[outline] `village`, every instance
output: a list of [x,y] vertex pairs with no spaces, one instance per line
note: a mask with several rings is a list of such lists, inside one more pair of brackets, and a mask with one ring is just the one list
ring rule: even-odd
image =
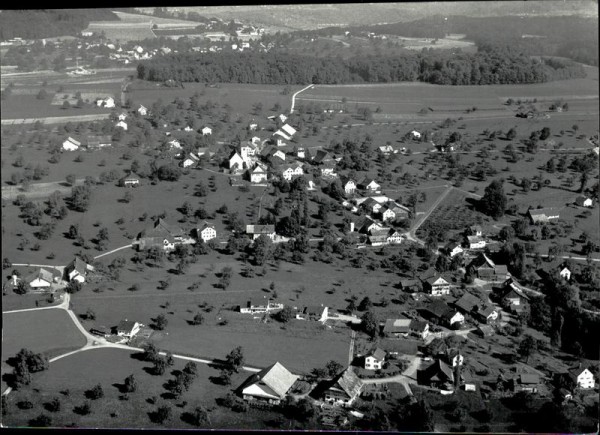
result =
[[[574,430],[588,427],[597,418],[598,372],[595,330],[599,323],[598,156],[597,113],[565,97],[489,98],[499,107],[458,109],[442,102],[410,103],[410,113],[387,119],[385,95],[373,110],[347,90],[313,84],[242,89],[211,83],[154,82],[127,77],[120,93],[96,95],[85,102],[106,118],[65,123],[3,124],[3,318],[2,404],[3,425],[83,427],[105,421],[113,428],[134,417],[134,427],[207,428],[378,430],[505,432],[536,429],[526,419],[533,416]],[[190,51],[213,54],[222,50],[267,52],[276,46],[259,43],[264,27],[214,19],[195,30],[211,41]],[[95,42],[97,31],[84,30],[76,49],[97,51],[124,66],[176,53],[171,47],[145,47],[138,43]],[[75,80],[96,75],[92,67],[76,66],[65,73]],[[27,41],[15,37],[4,44],[27,46]],[[407,101],[414,91],[394,88]],[[42,42],[62,51],[61,42]],[[367,31],[368,39],[387,39]],[[244,92],[258,95],[251,103]]]

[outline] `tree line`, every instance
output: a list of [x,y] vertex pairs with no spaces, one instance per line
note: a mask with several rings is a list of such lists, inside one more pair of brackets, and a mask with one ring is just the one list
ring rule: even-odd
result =
[[138,79],[154,81],[176,80],[182,82],[216,82],[270,84],[306,84],[381,83],[407,81],[420,81],[434,84],[467,85],[538,83],[552,80],[586,76],[583,68],[568,61],[561,62],[530,58],[509,48],[488,47],[477,53],[453,53],[435,51],[397,56],[377,56],[325,59],[281,53],[178,53],[143,61],[137,66]]
[[120,20],[111,10],[98,8],[99,9],[67,9],[45,10],[4,10],[0,15],[0,40],[5,40],[20,37],[26,39],[37,39],[70,35],[76,35],[88,26],[90,21],[105,21]]

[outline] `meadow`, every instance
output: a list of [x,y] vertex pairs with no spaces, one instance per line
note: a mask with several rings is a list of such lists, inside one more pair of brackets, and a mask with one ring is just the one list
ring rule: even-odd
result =
[[[48,371],[35,374],[31,385],[8,395],[9,407],[14,410],[18,401],[27,400],[33,402],[33,408],[10,413],[2,419],[5,427],[27,426],[29,420],[43,413],[51,416],[53,427],[66,427],[71,425],[90,428],[196,428],[185,421],[184,414],[201,405],[210,410],[210,422],[203,427],[207,428],[232,429],[237,427],[264,429],[275,414],[268,412],[251,410],[245,413],[234,413],[217,405],[216,401],[241,384],[251,374],[243,371],[232,376],[232,385],[224,386],[212,382],[209,378],[219,376],[219,369],[198,363],[198,375],[188,391],[176,400],[170,399],[164,386],[166,381],[173,378],[173,374],[182,370],[187,361],[179,360],[162,377],[148,373],[151,364],[132,358],[133,352],[119,349],[92,349],[54,362]],[[84,416],[74,413],[74,408],[81,405],[85,399],[85,392],[98,384],[102,386],[105,397],[90,401],[92,412]],[[158,407],[165,404],[172,408],[173,416],[171,420],[162,424],[153,423],[149,417]],[[138,385],[138,391],[128,394],[128,400],[122,400],[122,386],[125,378],[133,373]],[[44,407],[53,397],[58,397],[61,403],[61,411],[50,414]],[[153,404],[149,403],[154,396],[158,400]]]

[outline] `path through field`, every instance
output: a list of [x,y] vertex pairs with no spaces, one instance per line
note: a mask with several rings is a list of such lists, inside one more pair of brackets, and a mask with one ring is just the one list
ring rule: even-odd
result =
[[72,122],[85,122],[101,120],[108,119],[111,113],[105,113],[103,114],[77,115],[75,116],[48,117],[42,118],[32,118],[10,119],[1,119],[1,125],[10,125],[33,124],[39,121],[44,124],[58,124]]

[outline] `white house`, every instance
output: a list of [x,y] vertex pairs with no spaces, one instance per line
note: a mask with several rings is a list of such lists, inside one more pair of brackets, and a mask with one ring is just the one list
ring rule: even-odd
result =
[[355,181],[351,179],[343,179],[342,182],[342,186],[346,194],[354,194],[356,191],[357,186]]
[[126,123],[123,121],[119,121],[116,125],[116,127],[119,127],[126,131],[128,128],[127,123]]
[[240,153],[241,157],[245,160],[249,157],[251,156],[255,156],[257,152],[256,147],[256,145],[251,142],[247,142],[245,143],[240,145]]
[[114,98],[110,97],[106,97],[108,98],[101,98],[96,100],[96,104],[98,107],[113,108],[115,107],[115,102]]
[[212,135],[212,128],[211,128],[207,126],[203,128],[202,127],[201,133],[204,135]]
[[202,226],[202,227],[197,230],[199,239],[201,239],[205,242],[207,242],[212,239],[216,238],[217,235],[216,232],[214,225],[205,221]]
[[575,204],[581,207],[593,207],[593,200],[590,198],[583,196],[578,196],[575,201]]
[[84,283],[87,275],[88,271],[93,271],[94,267],[86,263],[78,257],[75,258],[70,264],[66,266],[65,270],[68,277],[69,282],[76,281],[80,283]]
[[568,281],[570,281],[571,276],[571,272],[569,268],[563,265],[559,267],[559,274],[561,277],[562,278]]
[[249,377],[239,388],[244,400],[262,402],[272,404],[278,404],[285,399],[286,395],[298,378],[298,376],[291,373],[282,365],[278,361],[275,364]]
[[58,270],[54,269],[48,269],[42,267],[35,271],[27,277],[25,278],[25,282],[27,282],[32,289],[43,289],[51,287],[51,285],[60,281],[61,274]]
[[402,235],[399,231],[391,230],[389,236],[388,234],[387,239],[388,243],[393,244],[400,244],[402,241]]
[[573,384],[577,387],[581,389],[593,389],[595,386],[595,381],[593,373],[587,368],[583,368],[579,368],[570,370],[569,372],[569,376],[573,382]]
[[286,124],[281,127],[281,130],[285,133],[291,138],[297,131],[293,127],[288,124]]
[[383,222],[384,221],[391,220],[395,219],[396,216],[394,211],[390,208],[386,206],[383,206],[380,210]]
[[386,355],[385,351],[380,348],[376,348],[376,349],[367,355],[364,359],[364,368],[368,370],[378,370],[382,369],[384,364]]
[[450,242],[445,246],[445,250],[447,254],[451,257],[455,257],[454,256],[464,252],[463,248],[457,243],[455,242]]
[[266,181],[267,181],[268,176],[266,168],[262,165],[258,164],[250,173],[250,179],[251,183],[262,183]]
[[68,151],[76,151],[81,146],[80,142],[70,137],[68,137],[62,144],[62,146],[63,150]]
[[481,249],[485,248],[486,244],[486,242],[482,237],[478,236],[467,236],[467,240],[468,248],[471,249]]
[[290,181],[296,176],[300,176],[304,174],[302,166],[298,163],[295,164],[285,165],[281,167],[282,171],[282,175],[285,180]]
[[127,118],[127,114],[124,112],[123,112],[118,115],[118,119],[119,121],[123,121]]
[[126,319],[118,323],[116,330],[118,336],[131,338],[135,336],[139,332],[141,325],[140,323],[134,321],[130,321]]
[[182,162],[182,167],[187,168],[195,165],[199,162],[199,158],[194,153],[190,153]]
[[287,120],[287,116],[283,114],[280,114],[278,117],[278,118],[281,122],[285,122]]
[[141,105],[140,106],[137,110],[140,115],[145,116],[147,115],[148,111],[148,110],[145,106]]
[[421,133],[415,130],[414,130],[410,132],[412,138],[415,139],[420,139],[421,137]]
[[258,127],[258,124],[256,123],[253,123],[249,124],[249,128],[248,126],[249,131],[256,131]]
[[230,170],[238,170],[238,171],[242,170],[244,165],[244,161],[240,155],[236,152],[235,152],[230,156],[229,161],[229,166]]

